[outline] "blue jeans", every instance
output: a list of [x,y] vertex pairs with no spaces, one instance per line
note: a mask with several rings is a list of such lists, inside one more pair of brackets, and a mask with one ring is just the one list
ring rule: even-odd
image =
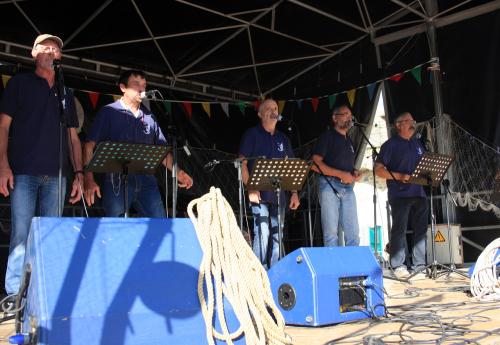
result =
[[[318,186],[319,200],[321,207],[321,217],[323,232],[324,246],[338,246],[338,241],[339,227],[341,227],[344,233],[345,242],[346,246],[358,246],[360,241],[359,236],[359,227],[358,222],[356,200],[352,185],[343,184],[339,181],[331,177],[327,177],[321,176],[318,181]],[[328,179],[339,195],[336,195],[327,181]]]
[[[14,175],[14,188],[11,194],[11,233],[8,262],[5,280],[5,289],[8,294],[14,294],[18,292],[20,285],[25,255],[26,245],[29,233],[31,222],[36,213],[38,204],[39,215],[45,217],[51,217],[58,216],[58,177],[49,176]],[[62,186],[63,184],[62,196],[64,200],[66,188],[66,178],[63,177]]]
[[426,198],[420,197],[413,198],[397,198],[390,201],[393,221],[390,236],[390,259],[391,267],[394,269],[405,265],[406,231],[409,224],[413,232],[413,245],[411,249],[412,257],[412,268],[414,269],[426,264],[426,236],[428,220],[428,211]]
[[[136,211],[143,217],[158,218],[162,218],[166,217],[165,209],[160,194],[155,176],[151,175],[136,175],[132,174],[128,176],[128,201],[127,210],[133,205]],[[103,186],[103,204],[105,211],[107,217],[119,217],[124,215],[124,182],[120,174],[106,174]]]
[[[278,206],[274,204],[259,203],[261,204],[253,204],[251,206],[254,219],[254,228],[253,251],[265,268],[268,269],[279,260],[279,245],[278,222]],[[284,213],[285,209],[282,205],[281,214],[281,224],[283,227],[284,221]]]

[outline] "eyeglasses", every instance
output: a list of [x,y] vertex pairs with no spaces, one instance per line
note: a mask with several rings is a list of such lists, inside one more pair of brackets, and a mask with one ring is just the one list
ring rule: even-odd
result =
[[414,120],[406,119],[407,120],[402,120],[395,122],[398,123],[407,123],[414,124],[418,123]]
[[56,54],[61,52],[61,49],[57,48],[58,47],[47,46],[40,44],[39,44],[36,46],[37,50],[38,50],[43,53],[52,53],[50,52],[56,53]]
[[333,114],[336,116],[348,116],[348,115],[352,116],[353,115],[349,112],[341,112]]

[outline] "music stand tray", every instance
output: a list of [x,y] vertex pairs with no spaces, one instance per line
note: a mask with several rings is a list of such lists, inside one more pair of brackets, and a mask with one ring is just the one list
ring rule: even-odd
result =
[[[432,184],[432,187],[436,187],[439,186],[446,172],[450,166],[453,160],[451,156],[435,153],[425,152],[418,162],[417,166],[411,176],[408,182],[412,184],[428,185]],[[431,183],[428,183],[430,179]]]
[[311,166],[304,160],[293,158],[285,158],[283,159],[257,159],[253,167],[247,186],[247,190],[270,191],[276,191],[276,182],[279,181],[281,190],[301,190]]
[[124,216],[128,218],[128,174],[154,174],[157,168],[168,153],[168,147],[160,145],[126,143],[105,141],[98,144],[93,156],[91,160],[84,170],[99,173],[120,173],[124,178],[125,187],[124,196]]
[[281,259],[283,254],[282,246],[281,197],[281,191],[301,190],[311,166],[304,160],[293,158],[285,158],[283,159],[257,159],[253,167],[247,186],[247,190],[268,191],[275,191],[278,202],[278,227],[279,249],[279,259]]

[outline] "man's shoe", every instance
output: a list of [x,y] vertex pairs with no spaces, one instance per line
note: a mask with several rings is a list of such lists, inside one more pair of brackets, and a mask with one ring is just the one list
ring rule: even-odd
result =
[[404,266],[399,266],[393,270],[394,275],[398,278],[403,279],[407,279],[410,274],[406,267]]

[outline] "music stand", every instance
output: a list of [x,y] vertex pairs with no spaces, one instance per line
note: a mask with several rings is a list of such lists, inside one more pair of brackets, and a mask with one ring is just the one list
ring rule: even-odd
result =
[[305,160],[290,158],[282,159],[257,159],[253,167],[247,186],[247,190],[268,191],[273,191],[277,194],[278,208],[278,230],[279,252],[279,259],[281,259],[283,254],[282,245],[281,198],[281,191],[288,191],[293,190],[298,191],[302,188],[309,170],[310,166]]
[[168,146],[145,144],[137,144],[105,141],[98,144],[91,161],[87,165],[84,170],[99,173],[120,173],[124,181],[124,217],[128,218],[129,214],[128,207],[128,174],[154,174],[158,166],[163,160],[167,154],[168,150]]
[[431,219],[432,263],[427,265],[411,274],[407,279],[408,281],[417,274],[425,270],[429,270],[428,276],[432,279],[436,279],[438,276],[438,268],[442,268],[448,272],[455,272],[460,274],[462,273],[437,262],[436,257],[436,249],[435,236],[436,232],[435,225],[435,218],[433,206],[433,187],[439,186],[445,175],[453,160],[451,156],[435,153],[425,152],[418,163],[408,182],[409,183],[425,185],[430,187],[430,205]]

